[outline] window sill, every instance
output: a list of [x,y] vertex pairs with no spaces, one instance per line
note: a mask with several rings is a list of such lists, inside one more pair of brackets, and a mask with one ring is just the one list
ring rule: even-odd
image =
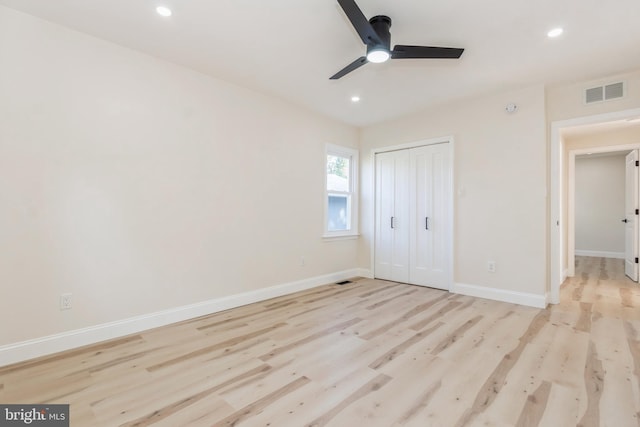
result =
[[346,234],[344,235],[323,235],[322,237],[323,241],[327,242],[345,240],[355,240],[359,238],[360,234]]

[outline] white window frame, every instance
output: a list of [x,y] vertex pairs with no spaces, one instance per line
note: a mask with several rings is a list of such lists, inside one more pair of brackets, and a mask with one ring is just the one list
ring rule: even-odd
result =
[[[358,228],[358,203],[359,199],[358,192],[358,174],[359,152],[358,150],[332,144],[326,144],[324,160],[324,177],[323,182],[324,188],[323,195],[324,193],[323,239],[340,239],[355,238],[359,235]],[[340,195],[348,195],[350,198],[351,207],[350,230],[344,230],[332,231],[328,230],[328,199],[331,194]],[[350,167],[349,174],[349,186],[350,191],[346,192],[327,191],[327,162],[329,154],[330,155],[348,158]]]

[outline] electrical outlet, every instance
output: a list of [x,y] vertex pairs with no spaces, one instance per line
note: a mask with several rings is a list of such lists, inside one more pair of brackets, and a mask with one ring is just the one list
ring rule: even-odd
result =
[[70,293],[60,294],[60,298],[59,302],[60,304],[60,309],[61,311],[66,310],[70,310],[72,307],[72,294]]
[[496,263],[493,261],[489,261],[487,264],[487,270],[492,273],[495,273],[496,271]]

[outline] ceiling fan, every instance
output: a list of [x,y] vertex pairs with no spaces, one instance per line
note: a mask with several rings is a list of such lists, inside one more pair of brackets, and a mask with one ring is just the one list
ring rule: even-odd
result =
[[354,0],[337,0],[367,48],[367,54],[357,59],[334,75],[330,79],[338,79],[369,62],[378,63],[384,62],[389,59],[430,58],[434,59],[449,58],[458,59],[465,49],[457,48],[401,45],[395,45],[393,50],[390,49],[390,35],[391,19],[387,16],[382,15],[374,16],[368,21]]

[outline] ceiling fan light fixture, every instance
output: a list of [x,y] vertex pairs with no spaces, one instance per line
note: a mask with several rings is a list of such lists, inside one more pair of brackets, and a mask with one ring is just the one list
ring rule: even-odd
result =
[[390,52],[384,49],[374,49],[376,50],[371,50],[368,52],[366,57],[369,62],[376,63],[381,63],[386,62],[390,57]]

